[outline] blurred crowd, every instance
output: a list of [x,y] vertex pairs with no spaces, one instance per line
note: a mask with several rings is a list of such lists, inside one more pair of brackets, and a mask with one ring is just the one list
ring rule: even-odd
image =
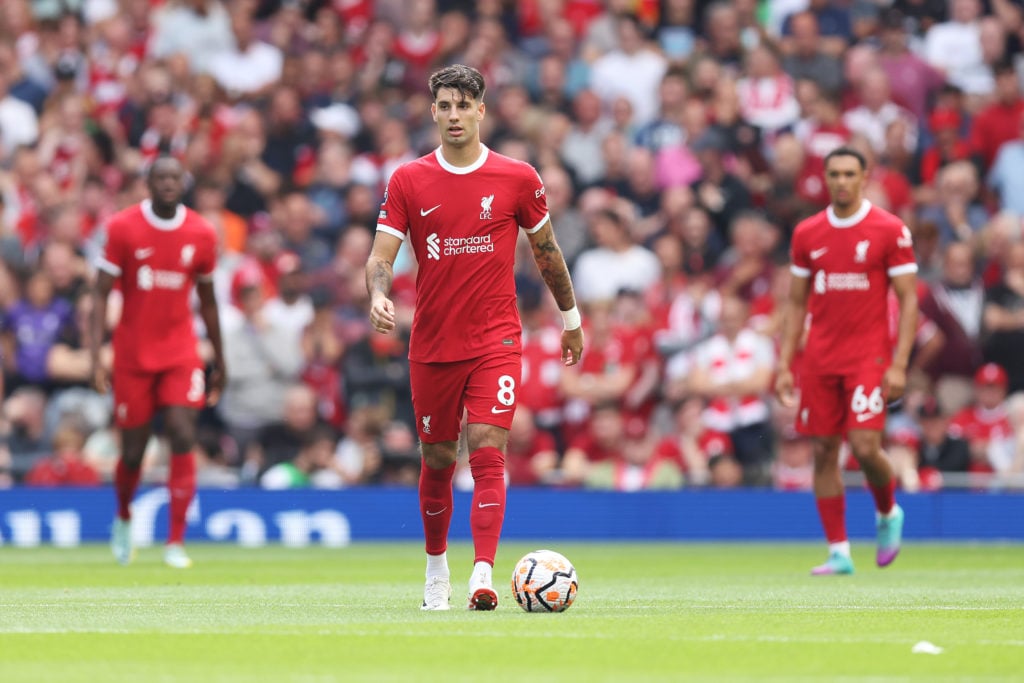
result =
[[[906,490],[931,490],[960,481],[984,485],[1019,482],[1024,466],[1024,66],[1024,4],[1017,0],[410,0],[5,0],[0,6],[0,296],[4,385],[0,485],[87,485],[109,480],[119,451],[108,398],[89,389],[90,281],[109,215],[144,198],[146,163],[162,152],[181,158],[191,176],[188,203],[217,228],[221,252],[216,278],[230,379],[222,403],[201,415],[199,485],[268,487],[414,485],[419,469],[406,358],[417,265],[405,248],[395,269],[400,334],[385,337],[369,330],[363,271],[386,183],[393,169],[438,145],[425,79],[437,66],[458,61],[480,69],[489,83],[481,138],[494,150],[535,164],[545,182],[553,224],[571,269],[586,327],[587,351],[576,368],[559,363],[560,318],[524,247],[516,278],[524,330],[524,370],[508,452],[509,484],[630,490],[754,485],[807,490],[813,471],[809,443],[793,431],[793,416],[771,398],[781,307],[788,289],[787,246],[795,223],[827,205],[821,161],[835,146],[850,145],[870,159],[869,201],[901,216],[913,232],[920,268],[920,320],[907,395],[889,419],[888,448]],[[157,435],[146,457],[145,478],[164,481],[167,447]]]

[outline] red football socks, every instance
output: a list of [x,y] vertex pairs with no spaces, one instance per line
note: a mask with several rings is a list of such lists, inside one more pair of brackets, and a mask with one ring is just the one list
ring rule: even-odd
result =
[[868,485],[874,498],[877,511],[884,515],[888,514],[895,505],[894,494],[895,496],[896,481],[895,477],[891,477],[887,483],[881,486]]
[[452,513],[453,502],[452,481],[456,464],[440,469],[431,469],[422,461],[419,483],[419,496],[424,529],[426,554],[438,555],[446,551],[448,534]]
[[470,515],[470,523],[474,544],[475,562],[486,562],[493,566],[503,523],[506,499],[504,456],[499,449],[492,447],[484,447],[472,452],[469,457],[471,471],[475,482]]
[[196,485],[195,458],[191,453],[171,455],[170,470],[168,483],[169,499],[169,525],[168,544],[178,544],[183,543],[186,523],[186,513],[195,493]]
[[118,507],[118,518],[127,522],[131,517],[130,506],[133,499],[141,477],[141,467],[129,470],[123,459],[119,459],[116,466],[114,476],[114,484]]
[[829,543],[840,543],[848,540],[845,523],[845,495],[817,498],[816,503],[826,538]]

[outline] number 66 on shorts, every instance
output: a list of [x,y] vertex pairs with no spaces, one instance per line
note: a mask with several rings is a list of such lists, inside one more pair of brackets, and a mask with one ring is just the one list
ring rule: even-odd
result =
[[800,407],[797,414],[797,430],[802,434],[813,436],[826,436],[843,434],[850,430],[884,430],[886,415],[886,404],[882,391],[882,380],[886,367],[842,375],[803,375],[800,379]]

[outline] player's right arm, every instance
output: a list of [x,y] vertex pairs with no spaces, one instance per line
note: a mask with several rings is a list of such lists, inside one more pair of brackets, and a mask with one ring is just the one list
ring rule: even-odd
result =
[[785,309],[782,321],[779,362],[776,375],[775,392],[781,403],[787,407],[792,407],[796,403],[794,380],[791,364],[803,332],[807,311],[811,272],[809,255],[802,246],[803,240],[799,226],[794,232],[791,250],[791,267],[790,292],[785,304]]
[[794,377],[791,368],[791,363],[801,337],[806,317],[809,288],[809,278],[794,276],[791,280],[789,296],[786,302],[786,309],[783,319],[781,337],[779,365],[776,373],[775,392],[781,403],[788,408],[795,405]]
[[389,297],[394,278],[393,265],[403,241],[391,234],[377,230],[370,255],[367,262],[365,276],[367,289],[370,299],[370,322],[374,330],[385,335],[394,330],[396,325],[394,304]]
[[101,350],[102,342],[106,337],[107,302],[116,280],[115,276],[104,270],[98,270],[92,290],[93,304],[92,310],[91,329],[89,340],[90,375],[93,387],[98,393],[105,394],[110,390],[110,381],[105,364],[101,360]]

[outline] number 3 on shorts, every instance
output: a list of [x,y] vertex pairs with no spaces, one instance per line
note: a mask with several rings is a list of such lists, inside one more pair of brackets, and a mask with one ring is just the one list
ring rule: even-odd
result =
[[203,370],[197,368],[192,372],[190,383],[190,387],[187,396],[187,401],[194,402],[200,401],[203,397],[205,392],[205,378]]
[[506,374],[498,377],[498,385],[499,389],[497,393],[497,398],[498,402],[505,406],[512,406],[515,401],[515,379],[511,376]]

